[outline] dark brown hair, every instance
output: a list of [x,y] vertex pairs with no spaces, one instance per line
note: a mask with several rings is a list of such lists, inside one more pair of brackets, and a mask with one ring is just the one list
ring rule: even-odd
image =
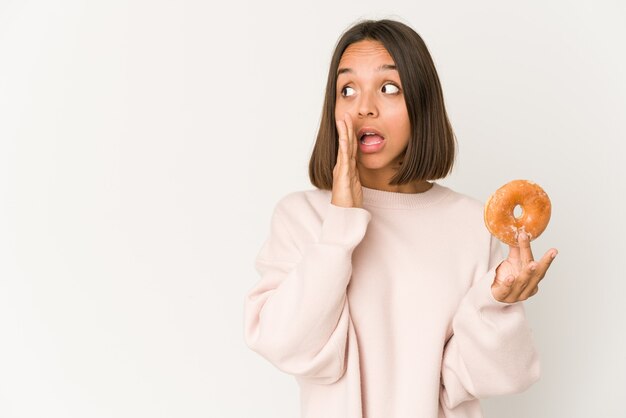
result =
[[406,184],[414,181],[433,180],[445,177],[449,174],[453,166],[456,152],[456,139],[446,113],[441,85],[431,56],[423,40],[412,28],[398,21],[383,19],[383,20],[362,20],[346,30],[337,42],[330,64],[320,125],[309,165],[309,177],[312,184],[321,189],[332,190],[333,178],[333,169],[336,163],[338,148],[338,134],[335,122],[336,81],[339,63],[343,53],[349,45],[364,40],[371,40],[381,42],[393,59],[397,68],[402,85],[411,128],[411,136],[406,149],[402,164],[395,176],[390,181],[390,185]]

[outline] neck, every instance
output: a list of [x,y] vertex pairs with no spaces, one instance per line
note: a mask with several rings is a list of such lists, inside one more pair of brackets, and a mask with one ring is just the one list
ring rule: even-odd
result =
[[362,172],[359,172],[359,174],[361,185],[367,188],[383,191],[402,193],[411,193],[409,194],[422,193],[428,190],[432,187],[432,183],[425,181],[415,181],[407,184],[399,185],[392,185],[388,184],[389,179],[377,177],[373,177],[366,175],[364,176]]
[[360,164],[357,160],[357,168],[359,172],[360,183],[365,187],[372,189],[389,192],[413,194],[426,192],[431,189],[432,183],[425,181],[414,181],[407,184],[399,185],[390,185],[389,182],[392,177],[396,175],[401,163],[402,162],[391,165],[393,166],[376,169],[369,169]]

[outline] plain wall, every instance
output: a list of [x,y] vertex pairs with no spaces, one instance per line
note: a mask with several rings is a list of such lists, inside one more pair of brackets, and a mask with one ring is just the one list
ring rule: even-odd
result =
[[555,246],[560,252],[535,296],[524,302],[542,359],[543,378],[523,394],[484,400],[486,418],[620,417],[626,380],[624,252],[624,141],[626,137],[626,59],[624,52],[626,7],[622,1],[354,1],[264,2],[148,1],[0,1],[0,417],[34,417],[257,417],[298,417],[299,397],[296,381],[247,348],[243,336],[243,297],[259,279],[252,263],[269,231],[270,214],[277,200],[291,191],[309,189],[308,162],[319,121],[328,63],[339,33],[359,18],[398,18],[414,27],[429,47],[440,75],[448,112],[460,146],[454,173],[440,183],[484,201],[499,186],[515,178],[529,178],[541,184],[553,200],[553,215],[547,230],[532,246],[536,256]]

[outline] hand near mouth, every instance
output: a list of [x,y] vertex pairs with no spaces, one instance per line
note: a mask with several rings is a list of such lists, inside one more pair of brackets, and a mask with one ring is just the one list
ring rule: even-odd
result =
[[331,203],[337,206],[348,207],[362,207],[363,197],[363,193],[358,170],[356,166],[356,160],[358,144],[350,115],[346,113],[343,120],[336,120],[338,132],[339,147],[336,164],[333,170],[333,182]]

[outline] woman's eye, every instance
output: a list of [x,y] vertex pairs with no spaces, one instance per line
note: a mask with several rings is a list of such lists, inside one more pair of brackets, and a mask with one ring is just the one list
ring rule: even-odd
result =
[[384,91],[384,92],[392,94],[394,94],[399,92],[399,88],[395,85],[390,83],[383,85],[383,90],[385,90],[385,87],[387,91]]
[[354,94],[354,90],[352,87],[346,86],[341,90],[341,94],[344,96],[350,96]]

